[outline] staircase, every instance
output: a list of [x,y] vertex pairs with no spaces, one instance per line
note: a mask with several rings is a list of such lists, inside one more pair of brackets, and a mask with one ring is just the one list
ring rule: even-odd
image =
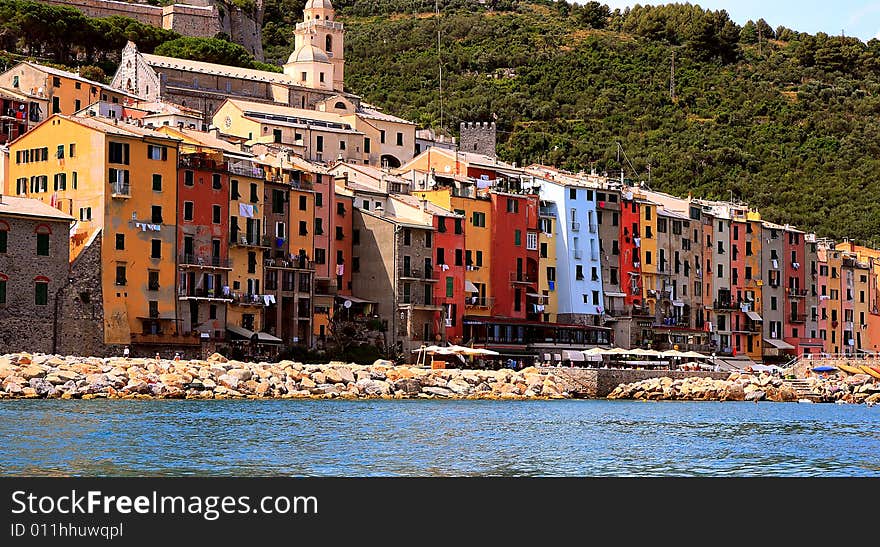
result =
[[792,388],[797,394],[799,399],[807,399],[816,402],[820,402],[821,398],[820,394],[813,392],[809,382],[807,379],[789,379],[784,381],[784,385]]

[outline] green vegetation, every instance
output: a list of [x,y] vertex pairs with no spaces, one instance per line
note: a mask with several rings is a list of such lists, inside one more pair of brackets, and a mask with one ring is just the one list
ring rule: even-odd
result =
[[245,68],[257,68],[264,70],[281,71],[279,66],[256,62],[251,55],[245,48],[238,44],[218,38],[198,38],[184,36],[164,43],[155,48],[154,53],[160,55],[201,61]]
[[[821,236],[880,242],[880,41],[801,33],[782,27],[773,30],[763,19],[740,28],[722,11],[710,11],[688,4],[615,10],[594,2],[581,7],[563,2],[508,2],[505,10],[446,8],[439,20],[443,68],[443,131],[456,134],[459,121],[491,121],[497,116],[500,158],[522,164],[539,161],[569,169],[617,173],[624,167],[627,177],[648,181],[652,188],[676,194],[720,199],[739,198],[760,209],[766,219],[814,230]],[[399,14],[388,17],[386,2],[338,2],[346,28],[346,87],[369,101],[428,127],[440,128],[437,40],[438,20],[432,16],[433,2],[422,2],[425,13],[413,15],[413,2],[400,2]],[[267,51],[291,51],[276,40],[293,35],[291,28],[276,27],[266,35]],[[292,0],[267,0],[267,10],[284,3],[289,21],[300,21],[299,13],[290,13]],[[617,150],[617,141],[632,162],[635,174]],[[674,96],[670,84],[673,53],[675,61]]]

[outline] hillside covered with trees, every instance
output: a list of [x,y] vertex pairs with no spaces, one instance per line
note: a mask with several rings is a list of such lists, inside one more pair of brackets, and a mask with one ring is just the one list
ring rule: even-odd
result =
[[[500,157],[521,164],[539,161],[569,169],[617,172],[623,167],[627,177],[649,181],[652,188],[680,195],[742,200],[760,209],[766,219],[815,230],[822,236],[880,242],[880,41],[862,42],[855,38],[801,33],[781,26],[773,28],[762,20],[739,26],[723,11],[711,11],[684,4],[613,11],[598,3],[500,1],[483,5],[465,0],[442,2],[441,17],[433,16],[434,1],[335,1],[346,28],[347,89],[392,112],[439,130],[440,124],[438,29],[443,73],[443,130],[454,135],[460,121],[497,121]],[[290,51],[285,25],[299,21],[302,0],[267,0],[265,52]],[[617,149],[618,141],[635,168],[635,175]],[[670,85],[674,53],[674,90]]]
[[[596,1],[583,4],[549,0],[439,0],[440,17],[434,15],[435,0],[334,0],[340,21],[346,24],[346,88],[388,111],[453,135],[461,121],[497,121],[500,158],[521,164],[539,161],[569,169],[616,173],[623,169],[628,178],[647,181],[652,188],[680,195],[742,200],[760,209],[766,219],[817,231],[818,235],[880,244],[880,40],[863,43],[856,38],[803,33],[760,20],[739,26],[726,13],[684,3],[613,11]],[[7,51],[71,66],[95,64],[111,75],[125,40],[134,39],[141,50],[243,66],[261,66],[222,37],[194,40],[120,18],[90,19],[69,8],[57,8],[23,0],[0,0],[0,44]],[[305,0],[264,0],[263,50],[267,61],[280,66],[291,53],[295,24],[301,21]],[[442,115],[439,88],[441,63],[443,88]]]

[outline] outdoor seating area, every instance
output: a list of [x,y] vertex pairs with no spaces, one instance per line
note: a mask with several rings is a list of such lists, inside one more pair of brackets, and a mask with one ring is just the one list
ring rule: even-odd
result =
[[711,355],[707,355],[692,351],[683,352],[676,350],[663,351],[639,348],[627,349],[615,347],[611,348],[594,347],[584,351],[570,350],[563,350],[557,353],[543,353],[541,362],[545,366],[567,366],[597,368],[644,369],[665,370],[713,370],[719,366]]

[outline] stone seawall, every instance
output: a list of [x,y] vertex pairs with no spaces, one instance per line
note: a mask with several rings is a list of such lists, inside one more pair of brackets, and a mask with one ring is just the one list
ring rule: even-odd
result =
[[621,384],[627,384],[653,378],[668,377],[675,379],[681,379],[691,377],[704,377],[718,379],[726,379],[730,374],[726,372],[650,370],[586,368],[568,367],[540,367],[539,371],[553,375],[557,383],[561,388],[575,396],[589,398],[603,398],[607,396]]
[[339,362],[317,365],[283,361],[276,363],[258,363],[231,361],[216,353],[206,360],[175,360],[144,358],[107,358],[18,353],[0,356],[0,399],[29,398],[91,399],[97,398],[146,399],[314,398],[453,399],[563,399],[571,396],[558,387],[552,375],[530,368],[515,372],[510,370],[435,370],[405,366],[394,366],[388,361],[378,361],[369,366]]

